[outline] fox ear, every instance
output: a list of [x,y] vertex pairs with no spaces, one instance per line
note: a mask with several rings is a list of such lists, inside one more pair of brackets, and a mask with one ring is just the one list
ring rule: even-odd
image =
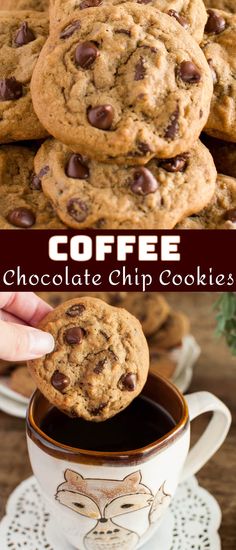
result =
[[70,483],[72,483],[72,484],[76,482],[81,481],[84,479],[81,475],[69,469],[67,469],[64,474],[65,480]]
[[140,470],[130,474],[123,479],[123,481],[130,482],[135,485],[141,483],[142,478]]

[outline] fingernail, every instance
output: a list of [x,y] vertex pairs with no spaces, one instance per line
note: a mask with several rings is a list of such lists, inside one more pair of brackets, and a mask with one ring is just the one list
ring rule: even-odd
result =
[[38,329],[30,329],[29,332],[29,353],[31,357],[32,358],[39,357],[49,353],[53,351],[55,344],[55,342],[53,336],[49,333],[42,331]]

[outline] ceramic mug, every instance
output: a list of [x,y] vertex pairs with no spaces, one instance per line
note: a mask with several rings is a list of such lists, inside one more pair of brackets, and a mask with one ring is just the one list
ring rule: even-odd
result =
[[[93,452],[65,446],[53,440],[41,431],[40,425],[51,406],[38,390],[32,397],[27,414],[27,437],[29,454],[33,470],[48,504],[50,511],[67,541],[79,550],[132,550],[140,547],[150,538],[159,525],[180,481],[195,473],[204,465],[222,444],[230,427],[231,417],[229,410],[218,398],[207,392],[200,392],[188,395],[184,398],[177,388],[168,381],[151,373],[142,393],[163,407],[171,414],[176,423],[175,427],[163,437],[143,448],[126,452]],[[204,433],[190,451],[190,422],[199,415],[210,411],[214,413]]]

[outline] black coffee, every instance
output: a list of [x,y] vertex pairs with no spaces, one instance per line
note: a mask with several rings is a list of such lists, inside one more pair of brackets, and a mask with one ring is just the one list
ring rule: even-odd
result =
[[46,416],[41,425],[42,431],[55,440],[63,444],[77,448],[88,450],[107,452],[126,451],[141,448],[162,437],[175,427],[175,422],[169,413],[163,408],[144,396],[139,396],[124,410],[113,418],[99,423],[89,422],[79,418],[74,419],[67,416],[55,408],[51,409]]

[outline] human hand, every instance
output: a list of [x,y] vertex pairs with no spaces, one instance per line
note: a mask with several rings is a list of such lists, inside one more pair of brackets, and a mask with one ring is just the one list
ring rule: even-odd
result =
[[54,340],[51,334],[34,328],[52,308],[32,292],[0,292],[0,359],[12,362],[17,361],[22,361],[36,358],[51,352],[54,348]]

